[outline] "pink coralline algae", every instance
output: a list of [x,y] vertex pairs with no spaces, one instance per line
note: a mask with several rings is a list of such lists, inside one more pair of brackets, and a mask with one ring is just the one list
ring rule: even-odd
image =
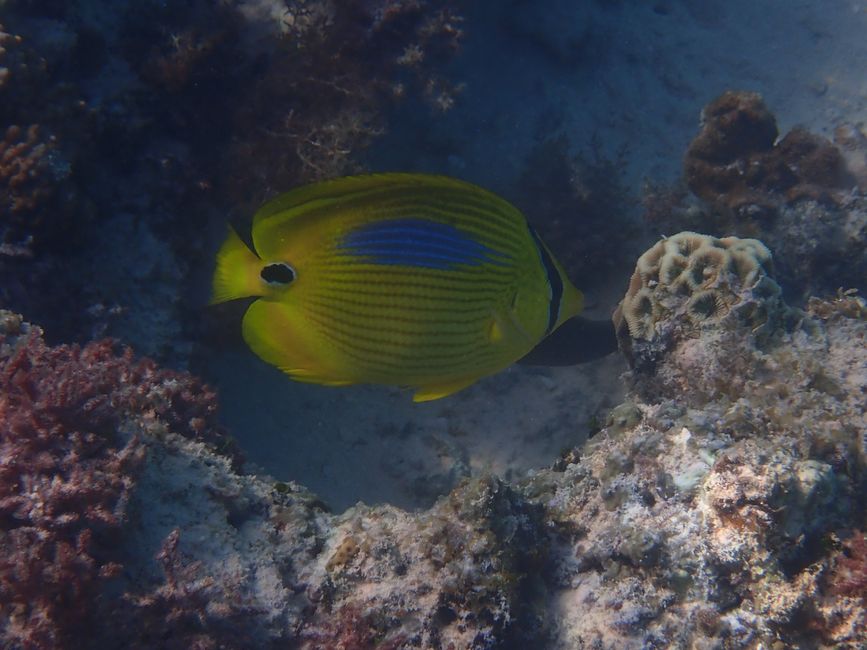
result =
[[855,531],[843,544],[843,550],[838,557],[829,581],[830,589],[833,593],[849,596],[859,597],[867,601],[867,536],[859,531]]
[[160,370],[149,360],[134,360],[130,350],[118,351],[111,341],[51,348],[41,339],[41,331],[8,312],[0,312],[0,549],[0,646],[14,648],[49,648],[78,647],[92,625],[105,583],[123,571],[117,550],[126,518],[128,502],[146,453],[137,431],[166,426],[189,437],[219,442],[214,424],[215,396],[188,375]]

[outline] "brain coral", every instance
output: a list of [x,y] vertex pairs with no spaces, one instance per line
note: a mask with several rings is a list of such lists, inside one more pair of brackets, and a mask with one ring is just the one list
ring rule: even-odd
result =
[[[662,337],[668,323],[683,329],[697,328],[708,322],[717,322],[744,300],[746,291],[752,296],[774,297],[779,295],[780,289],[767,272],[771,265],[771,253],[759,240],[733,237],[719,238],[686,231],[660,241],[639,258],[626,294],[616,310],[613,317],[621,346],[629,357],[632,340],[651,341]],[[760,323],[767,315],[753,312],[748,315]]]

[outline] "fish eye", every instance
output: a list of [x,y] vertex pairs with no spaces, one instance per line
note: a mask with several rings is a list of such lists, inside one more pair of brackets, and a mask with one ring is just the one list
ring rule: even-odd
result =
[[263,267],[260,273],[261,280],[270,285],[287,285],[293,282],[296,278],[296,274],[293,268],[285,263],[282,262],[269,264]]

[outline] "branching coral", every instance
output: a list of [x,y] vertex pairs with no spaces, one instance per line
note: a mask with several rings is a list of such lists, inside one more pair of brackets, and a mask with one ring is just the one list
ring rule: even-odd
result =
[[34,232],[40,232],[40,222],[45,221],[47,204],[55,194],[56,189],[49,158],[49,153],[56,143],[52,137],[42,138],[38,124],[25,128],[9,126],[0,145],[0,218],[0,242],[7,245],[26,244],[32,240]]
[[13,119],[15,114],[22,105],[26,104],[30,98],[30,89],[27,88],[28,82],[44,73],[46,62],[37,56],[28,48],[23,45],[24,40],[20,35],[6,31],[6,27],[0,22],[0,98],[4,99],[0,107],[0,125],[4,124],[6,120]]
[[10,75],[10,70],[6,60],[7,48],[20,42],[20,37],[5,32],[2,24],[0,24],[0,90],[4,87],[8,80]]
[[121,566],[117,550],[127,512],[127,506],[145,451],[136,433],[167,427],[181,434],[219,444],[224,440],[214,424],[214,395],[190,376],[158,370],[151,361],[134,361],[129,350],[118,354],[110,340],[84,346],[46,347],[40,331],[8,312],[0,312],[0,541],[4,550],[0,559],[0,640],[5,647],[50,648],[73,646],[88,635],[104,581],[118,576]]
[[111,551],[122,522],[136,466],[142,461],[142,450],[135,438],[122,443],[113,431],[121,422],[112,402],[125,380],[130,360],[113,356],[110,345],[50,350],[40,341],[38,331],[23,327],[17,333],[15,319],[4,313],[8,331],[0,337],[3,353],[0,368],[0,529],[4,550],[0,564],[0,619],[7,621],[1,633],[5,643],[35,648],[60,647],[73,637],[83,634],[91,618],[100,580],[117,575],[120,567]]

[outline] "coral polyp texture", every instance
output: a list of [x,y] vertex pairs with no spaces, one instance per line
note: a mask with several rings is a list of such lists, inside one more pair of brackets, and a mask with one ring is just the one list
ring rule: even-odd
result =
[[[654,342],[670,340],[675,324],[679,335],[717,324],[734,309],[758,297],[765,301],[780,295],[780,288],[768,274],[772,261],[771,252],[758,240],[733,237],[717,237],[686,231],[661,240],[639,257],[626,294],[618,306],[613,317],[621,347],[631,357],[632,341]],[[755,309],[742,315],[758,325],[758,319],[767,318],[767,311]]]

